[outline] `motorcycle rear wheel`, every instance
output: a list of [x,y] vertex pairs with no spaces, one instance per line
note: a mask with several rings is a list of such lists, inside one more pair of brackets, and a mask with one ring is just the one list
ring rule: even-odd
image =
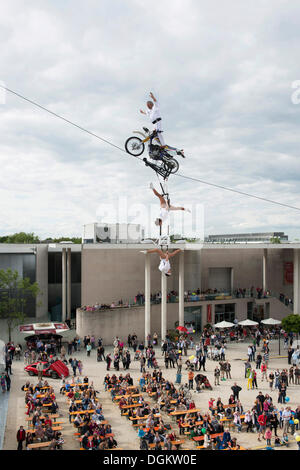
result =
[[143,142],[140,138],[134,136],[129,138],[128,138],[125,143],[125,148],[128,153],[136,157],[142,155],[143,151],[144,153],[145,146]]
[[166,171],[170,171],[172,173],[170,174],[174,174],[178,171],[179,167],[179,164],[177,160],[173,158],[168,159],[164,158],[164,167]]

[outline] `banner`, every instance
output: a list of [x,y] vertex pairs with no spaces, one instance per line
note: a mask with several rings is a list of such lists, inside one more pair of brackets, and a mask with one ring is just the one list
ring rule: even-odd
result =
[[211,304],[207,304],[207,323],[211,324],[212,322],[212,306]]
[[293,266],[293,262],[285,262],[284,265],[284,284],[293,284],[293,272],[294,268]]

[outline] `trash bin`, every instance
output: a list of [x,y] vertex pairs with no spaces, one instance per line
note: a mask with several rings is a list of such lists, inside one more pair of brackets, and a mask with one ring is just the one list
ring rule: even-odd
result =
[[176,382],[174,383],[178,384],[181,384],[182,375],[181,373],[177,373],[176,376]]

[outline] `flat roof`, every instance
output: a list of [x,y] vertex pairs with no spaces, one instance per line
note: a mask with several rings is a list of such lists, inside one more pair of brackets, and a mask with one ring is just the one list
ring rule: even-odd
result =
[[[31,253],[36,253],[39,247],[48,248],[48,252],[61,252],[63,248],[71,248],[72,252],[80,252],[83,250],[141,250],[153,249],[156,245],[150,243],[114,244],[107,243],[87,244],[10,244],[2,243],[0,246],[0,253],[22,254]],[[257,250],[267,249],[270,250],[293,249],[300,249],[300,243],[282,243],[278,244],[266,243],[187,243],[171,243],[169,246],[170,249],[180,248],[187,251],[212,250],[242,250],[246,249]]]

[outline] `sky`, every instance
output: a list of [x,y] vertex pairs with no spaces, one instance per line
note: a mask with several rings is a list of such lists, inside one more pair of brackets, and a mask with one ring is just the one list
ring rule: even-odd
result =
[[[300,82],[299,59],[300,3],[281,0],[255,0],[248,3],[235,1],[163,0],[151,3],[140,0],[31,1],[10,0],[2,5],[0,18],[1,84],[33,100],[122,148],[133,131],[152,124],[142,113],[151,90],[160,102],[165,142],[185,150],[186,160],[178,156],[181,174],[300,208],[299,161]],[[153,229],[153,207],[158,209],[157,201],[149,187],[151,181],[159,190],[157,176],[140,161],[60,120],[7,92],[0,95],[0,236],[20,231],[33,232],[41,237],[81,236],[83,225],[94,222],[136,222]],[[192,215],[184,214],[184,235],[278,231],[285,231],[291,240],[300,238],[299,211],[264,202],[177,176],[169,177],[170,203],[191,208]],[[173,233],[182,230],[182,214],[174,214]],[[114,210],[125,197],[129,213]]]

